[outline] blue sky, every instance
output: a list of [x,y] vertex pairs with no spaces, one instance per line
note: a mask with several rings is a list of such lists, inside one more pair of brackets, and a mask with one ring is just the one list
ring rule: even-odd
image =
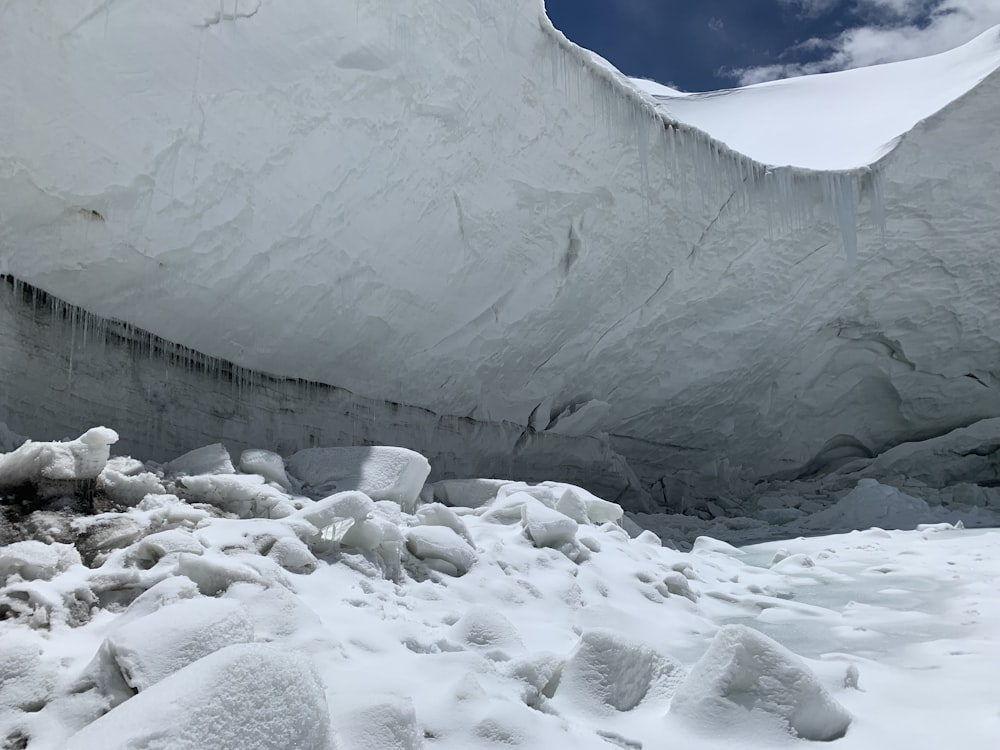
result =
[[628,75],[650,78],[689,91],[718,89],[775,78],[861,66],[936,53],[963,43],[1000,22],[1000,0],[546,0],[547,11],[554,24],[576,43],[600,53]]

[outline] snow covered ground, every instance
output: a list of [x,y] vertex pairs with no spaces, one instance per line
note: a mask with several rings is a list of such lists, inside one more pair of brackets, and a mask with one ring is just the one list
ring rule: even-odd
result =
[[[523,748],[769,748],[801,746],[802,741],[832,741],[840,748],[994,748],[1000,731],[1000,689],[994,675],[1000,652],[1000,533],[939,522],[900,532],[878,529],[736,547],[702,535],[686,553],[635,527],[619,507],[571,485],[459,479],[424,485],[430,467],[421,455],[398,448],[308,449],[285,459],[262,449],[231,456],[222,445],[209,445],[164,464],[113,456],[116,432],[100,427],[64,443],[26,443],[0,428],[0,508],[0,740],[5,748],[339,748],[343,750]],[[758,513],[790,512],[797,519],[784,533],[860,524],[907,528],[951,514],[866,478],[837,502],[807,514],[789,482],[783,506],[774,495]],[[987,521],[991,511],[981,504],[966,519]]]

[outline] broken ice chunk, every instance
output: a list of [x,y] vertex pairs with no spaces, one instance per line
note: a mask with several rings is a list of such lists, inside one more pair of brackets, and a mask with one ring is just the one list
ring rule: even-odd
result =
[[110,456],[110,446],[118,441],[118,433],[102,426],[89,430],[76,440],[64,442],[26,442],[11,453],[0,454],[0,486],[15,486],[23,484],[35,484],[44,480],[76,481],[96,478],[104,468]]
[[231,474],[235,472],[229,453],[225,446],[220,443],[215,443],[190,451],[171,461],[165,467],[167,474],[175,476],[185,475],[190,476],[210,474]]
[[800,658],[763,634],[743,625],[727,625],[718,632],[705,655],[697,662],[673,699],[670,712],[699,722],[703,726],[719,730],[735,727],[778,725],[804,739],[826,741],[837,739],[845,734],[852,717],[829,693],[810,669]]
[[278,454],[262,449],[251,449],[242,451],[239,464],[240,471],[250,474],[256,474],[262,476],[266,481],[275,483],[288,492],[292,492],[292,486],[286,474],[283,459]]
[[555,694],[558,703],[568,703],[589,714],[602,715],[633,710],[646,701],[666,702],[672,695],[678,682],[683,678],[683,669],[678,661],[643,642],[611,630],[597,629],[585,632],[564,666]]
[[0,548],[0,582],[13,575],[18,575],[24,580],[51,580],[56,574],[65,570],[72,565],[81,563],[80,555],[73,546],[59,543],[48,544],[33,540],[27,540],[11,544]]
[[408,531],[406,537],[407,547],[411,554],[422,560],[438,560],[443,561],[454,567],[455,575],[464,575],[476,561],[476,552],[464,539],[451,529],[443,526],[419,526]]
[[90,669],[101,670],[110,668],[112,663],[120,672],[125,683],[134,690],[142,691],[184,667],[228,645],[251,642],[254,636],[253,626],[240,602],[199,596],[192,599],[183,599],[123,625],[103,642]]
[[65,745],[66,750],[141,747],[145,750],[203,750],[207,747],[282,750],[286,748],[309,748],[327,750],[333,747],[327,703],[323,685],[307,657],[266,644],[253,643],[229,646],[200,659],[133,697],[73,735]]
[[346,490],[359,490],[374,500],[393,500],[405,508],[413,508],[430,471],[430,466],[426,458],[416,452],[397,447],[376,446],[372,447],[314,448],[298,451],[287,460],[288,473],[303,483],[302,492],[315,499]]
[[527,535],[536,547],[558,547],[574,540],[578,527],[577,522],[557,511],[538,503],[525,503],[521,508],[522,525]]

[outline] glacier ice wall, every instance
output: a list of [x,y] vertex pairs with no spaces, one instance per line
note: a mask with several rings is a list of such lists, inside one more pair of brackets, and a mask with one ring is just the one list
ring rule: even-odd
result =
[[[297,379],[334,386],[369,404],[401,404],[444,422],[464,419],[505,437],[455,446],[484,456],[525,436],[544,435],[564,451],[561,461],[541,449],[532,464],[593,488],[607,465],[569,445],[601,444],[600,455],[623,455],[645,484],[672,493],[760,477],[818,472],[834,462],[999,414],[997,218],[1000,74],[995,73],[900,137],[877,164],[827,172],[764,165],[658,110],[654,102],[551,28],[538,0],[322,3],[317,0],[187,0],[166,5],[46,0],[4,6],[0,53],[7,74],[0,85],[0,271],[106,319],[123,320],[163,340],[278,381]],[[27,361],[34,332],[4,350],[5,410],[25,422],[47,377],[55,390],[67,373]],[[307,440],[294,396],[286,395],[278,417],[241,416],[257,443]],[[177,413],[142,448],[148,454],[198,440],[206,424]],[[159,418],[134,379],[118,378],[114,386],[133,400],[137,429]],[[83,422],[106,421],[107,397],[69,400]],[[405,443],[412,429],[404,418],[377,439]],[[20,314],[10,306],[6,325],[19,326]]]
[[0,405],[14,433],[70,435],[94,414],[123,431],[116,452],[150,457],[163,462],[175,458],[186,447],[222,441],[233,451],[267,444],[285,455],[314,446],[403,444],[419,451],[432,461],[432,480],[475,476],[520,477],[528,481],[543,481],[554,473],[590,484],[605,497],[618,498],[634,508],[652,508],[649,495],[622,457],[612,449],[608,436],[574,436],[530,430],[521,425],[440,415],[425,409],[361,397],[343,389],[316,382],[270,377],[170,342],[122,321],[103,319],[7,276],[0,281],[0,360],[4,377],[0,381]]

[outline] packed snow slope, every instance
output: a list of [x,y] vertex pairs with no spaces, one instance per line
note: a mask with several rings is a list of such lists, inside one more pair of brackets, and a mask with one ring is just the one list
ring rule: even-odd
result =
[[[367,398],[423,407],[436,414],[579,436],[607,435],[649,487],[668,474],[676,492],[744,477],[800,474],[999,415],[996,195],[1000,192],[1000,35],[995,29],[959,50],[925,60],[705,96],[653,97],[552,29],[539,0],[417,0],[395,8],[379,2],[189,0],[168,3],[45,0],[2,5],[0,105],[0,271],[85,308],[250,370],[336,385]],[[84,424],[102,416],[79,399],[66,406]],[[8,422],[28,432],[28,415],[7,413]]]

